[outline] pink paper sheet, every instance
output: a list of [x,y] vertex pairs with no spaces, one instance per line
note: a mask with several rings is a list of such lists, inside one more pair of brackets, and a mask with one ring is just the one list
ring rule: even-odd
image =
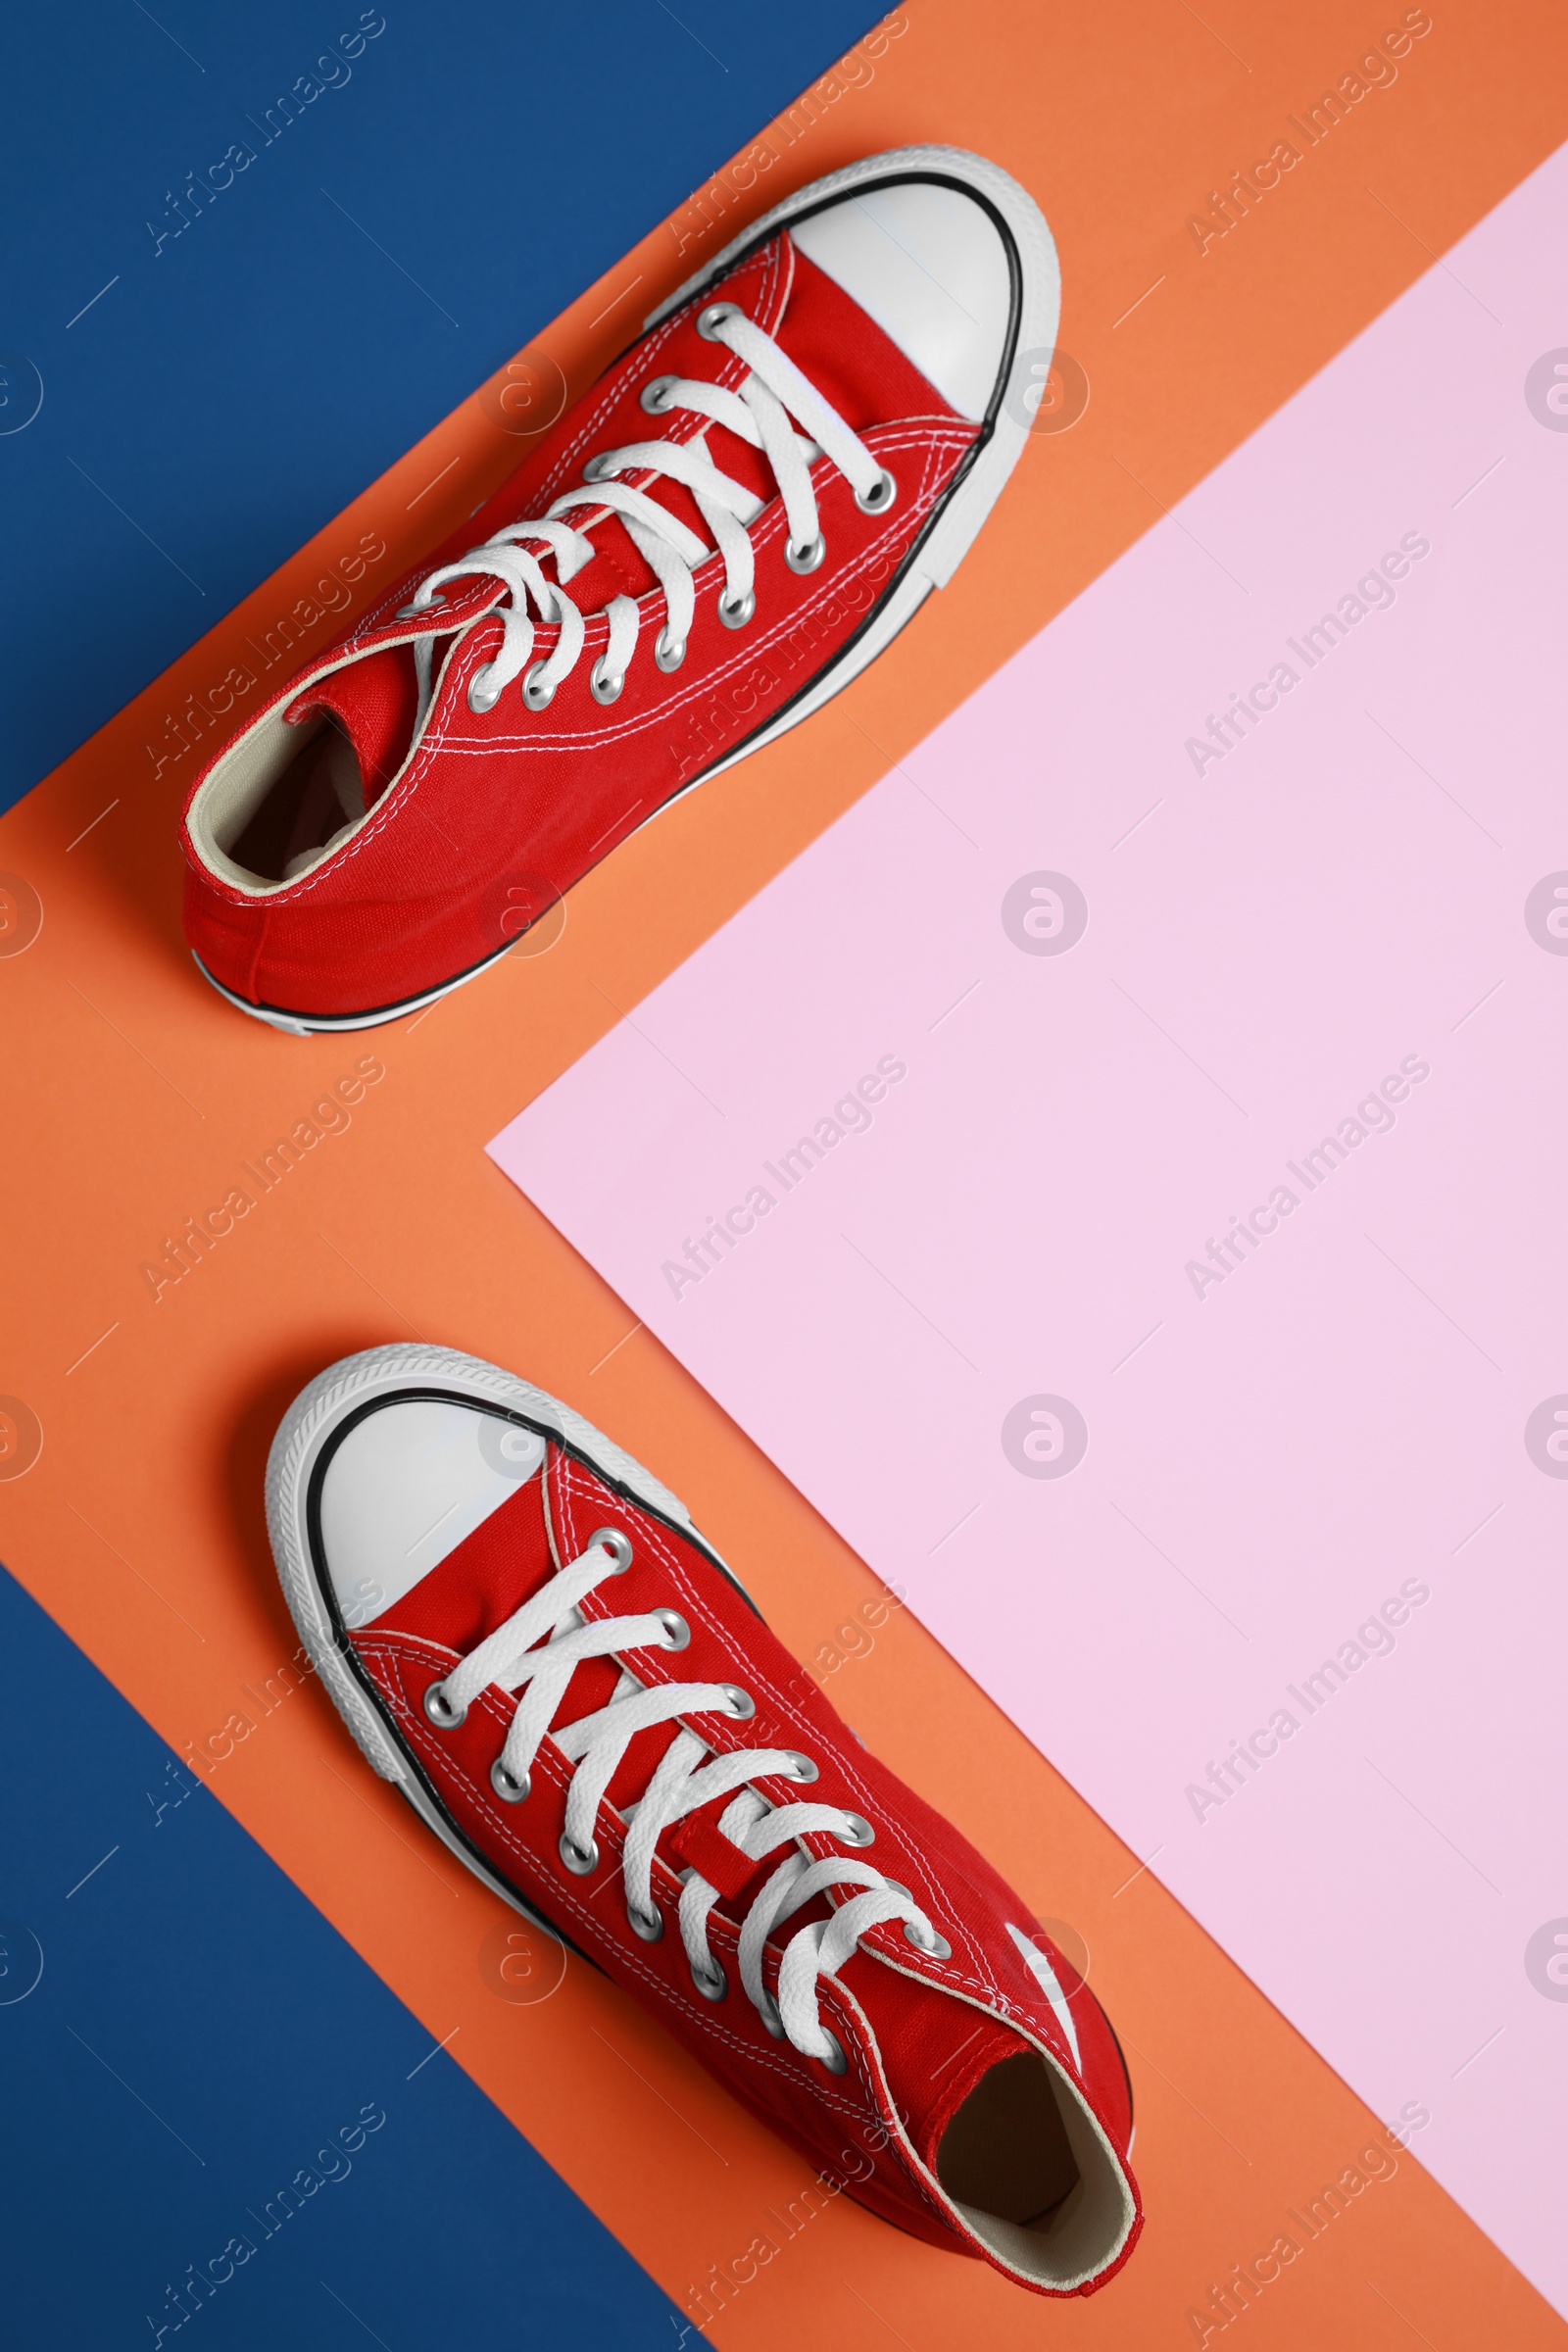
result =
[[[1563,1203],[1568,871],[1563,708],[1568,613],[1568,156],[1556,157],[498,1139],[498,1161],[1361,2094],[1388,2120],[1429,2111],[1412,2149],[1559,2308],[1568,2312],[1568,1289]],[[1225,749],[1211,727],[1259,685]]]

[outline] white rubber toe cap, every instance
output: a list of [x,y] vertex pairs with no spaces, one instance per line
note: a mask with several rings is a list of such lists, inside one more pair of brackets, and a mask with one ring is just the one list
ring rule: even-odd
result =
[[979,422],[988,411],[1004,360],[1012,302],[1011,278],[1003,238],[986,208],[955,187],[911,179],[847,196],[791,227],[793,243],[861,307],[960,416]]
[[544,1440],[516,1424],[451,1400],[399,1399],[369,1412],[350,1429],[332,1454],[320,1493],[320,1533],[325,1565],[343,1622],[352,1629],[376,1619],[405,1595],[537,1473],[546,1451]]

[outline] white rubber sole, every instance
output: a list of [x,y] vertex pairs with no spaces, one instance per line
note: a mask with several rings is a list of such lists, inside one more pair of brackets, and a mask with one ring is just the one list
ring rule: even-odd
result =
[[516,943],[511,940],[491,956],[463,973],[432,988],[418,996],[383,1008],[346,1016],[305,1015],[258,1005],[234,994],[218,980],[192,950],[192,959],[206,982],[233,1007],[279,1031],[295,1036],[361,1031],[398,1021],[420,1011],[491,969],[494,963],[504,958]]
[[480,1358],[434,1346],[394,1344],[342,1359],[312,1381],[286,1412],[270,1447],[266,1480],[266,1511],[272,1552],[291,1616],[319,1680],[372,1769],[399,1788],[432,1832],[498,1896],[553,1935],[560,1932],[488,1869],[458,1837],[348,1660],[313,1560],[308,1504],[313,1476],[343,1422],[376,1400],[412,1390],[514,1413],[582,1454],[605,1476],[681,1531],[738,1585],[733,1573],[693,1524],[685,1507],[654,1475],[564,1402]]
[[[1044,216],[1029,194],[1000,167],[962,150],[932,145],[886,152],[843,168],[799,191],[749,225],[644,320],[644,331],[725,272],[740,255],[804,214],[889,178],[938,175],[973,193],[1001,218],[1013,241],[1019,264],[1018,314],[1005,375],[1012,379],[1019,352],[1051,354],[1054,348],[1060,306],[1059,269],[1054,240]],[[934,589],[946,587],[988,517],[1030,436],[1029,427],[1007,404],[1005,379],[999,389],[988,440],[918,546],[896,589],[861,637],[775,721],[662,804],[636,830],[655,822],[681,799],[791,731],[846,689],[901,633]],[[486,970],[510,950],[506,947],[482,964],[392,1007],[347,1016],[314,1016],[252,1004],[226,989],[195,958],[199,971],[231,1005],[275,1028],[298,1036],[381,1026],[418,1012]]]

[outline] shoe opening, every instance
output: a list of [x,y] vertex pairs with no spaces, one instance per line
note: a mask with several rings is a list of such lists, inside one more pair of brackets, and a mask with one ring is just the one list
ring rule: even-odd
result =
[[350,737],[326,711],[318,711],[298,725],[285,725],[278,715],[236,744],[208,779],[190,809],[189,832],[200,857],[221,879],[253,893],[278,887],[297,878],[344,841],[366,814],[366,793],[359,759]]
[[293,880],[323,855],[340,844],[366,811],[365,786],[355,746],[334,719],[325,713],[300,730],[307,737],[234,843],[231,854],[236,863],[263,879]]
[[318,677],[295,705],[274,707],[221,754],[191,803],[187,828],[195,853],[218,878],[253,896],[283,888],[342,847],[406,763],[418,732],[416,670],[406,648],[383,648]]
[[1125,2178],[1101,2129],[1065,2078],[1036,2052],[1023,2050],[990,2068],[950,2119],[937,2150],[936,2169],[941,2185],[976,2237],[1005,2265],[1037,2283],[1069,2291],[1102,2272],[1120,2250],[1134,2220],[1134,2205]]

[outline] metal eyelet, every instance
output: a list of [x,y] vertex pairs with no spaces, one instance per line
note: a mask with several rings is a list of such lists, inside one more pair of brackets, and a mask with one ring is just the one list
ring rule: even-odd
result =
[[792,1776],[799,1784],[808,1784],[815,1782],[819,1776],[818,1767],[810,1758],[796,1751],[792,1758]]
[[582,479],[588,483],[596,483],[618,470],[610,453],[602,453],[590,458],[582,466]]
[[554,684],[543,679],[542,674],[546,667],[546,662],[542,660],[531,664],[525,675],[522,690],[522,698],[529,710],[540,711],[547,708],[554,699],[556,688]]
[[467,1711],[466,1707],[457,1708],[447,1699],[444,1681],[436,1681],[427,1687],[422,1703],[427,1717],[440,1731],[455,1729],[465,1721]]
[[686,660],[687,644],[686,639],[671,640],[667,628],[661,630],[655,646],[654,657],[659,669],[667,673],[678,669]]
[[720,301],[709,305],[699,314],[696,323],[698,333],[706,340],[717,340],[715,329],[730,318],[741,316],[739,306],[732,302]]
[[752,1718],[756,1712],[756,1701],[738,1686],[724,1686],[727,1710],[733,1719],[743,1721]]
[[733,630],[744,627],[753,617],[756,608],[756,593],[749,591],[732,601],[727,592],[719,594],[716,607],[718,615],[723,625]]
[[658,1942],[664,1933],[664,1920],[656,1903],[647,1915],[628,1904],[627,1911],[628,1922],[639,1938],[649,1943]]
[[474,714],[484,714],[494,708],[500,698],[501,688],[491,688],[488,682],[491,675],[491,665],[486,664],[475,670],[469,681],[466,694],[468,708]]
[[596,702],[603,706],[611,705],[618,699],[624,687],[625,675],[623,671],[612,673],[606,670],[603,656],[594,665],[590,675],[590,690]]
[[611,1553],[614,1574],[624,1573],[630,1566],[633,1556],[632,1542],[623,1532],[608,1528],[597,1529],[589,1538],[584,1550],[600,1546]]
[[765,1992],[760,2014],[765,2029],[775,2039],[784,2039],[785,2032],[780,2011],[776,1999]]
[[655,378],[645,385],[640,395],[640,406],[645,412],[654,416],[667,414],[669,389],[680,379],[675,374],[665,374]]
[[398,610],[394,617],[401,620],[421,617],[425,612],[439,609],[445,609],[448,599],[436,593],[425,604],[412,604]]
[[884,468],[870,490],[863,495],[856,492],[856,504],[862,513],[869,514],[879,514],[889,510],[893,504],[897,493],[897,485],[894,475]]
[[[928,1921],[926,1925],[930,1940],[926,1939],[919,1927],[913,1922],[906,1921],[902,1923],[902,1931],[906,1941],[923,1955],[942,1960],[952,1956],[952,1945]],[[909,1902],[914,1900],[908,1887],[888,1878],[884,1883],[886,1889]]]
[[832,2046],[828,2056],[819,2056],[816,2062],[832,2075],[841,2076],[848,2071],[848,2059],[839,2038],[827,2029],[822,2028],[825,2037]]
[[519,1803],[529,1796],[531,1785],[531,1775],[514,1776],[506,1766],[499,1756],[490,1767],[490,1780],[495,1793],[508,1803]]
[[793,540],[786,540],[784,553],[787,566],[797,574],[809,573],[820,565],[825,556],[825,538],[819,530],[811,540],[799,547]]
[[844,1841],[858,1847],[868,1847],[874,1842],[876,1835],[874,1827],[861,1817],[854,1814],[845,1814],[843,1828],[834,1834]]
[[664,1627],[666,1638],[664,1646],[671,1651],[681,1650],[690,1644],[691,1635],[689,1626],[684,1618],[672,1608],[661,1607],[652,1612]]
[[567,1870],[577,1876],[587,1876],[598,1866],[599,1850],[596,1841],[590,1838],[585,1848],[578,1846],[563,1832],[559,1843],[561,1858]]
[[717,1961],[710,1959],[710,1966],[707,1970],[701,1969],[694,1964],[691,1969],[692,1980],[697,1989],[706,1999],[715,2003],[727,1996],[728,1981],[725,1971]]

